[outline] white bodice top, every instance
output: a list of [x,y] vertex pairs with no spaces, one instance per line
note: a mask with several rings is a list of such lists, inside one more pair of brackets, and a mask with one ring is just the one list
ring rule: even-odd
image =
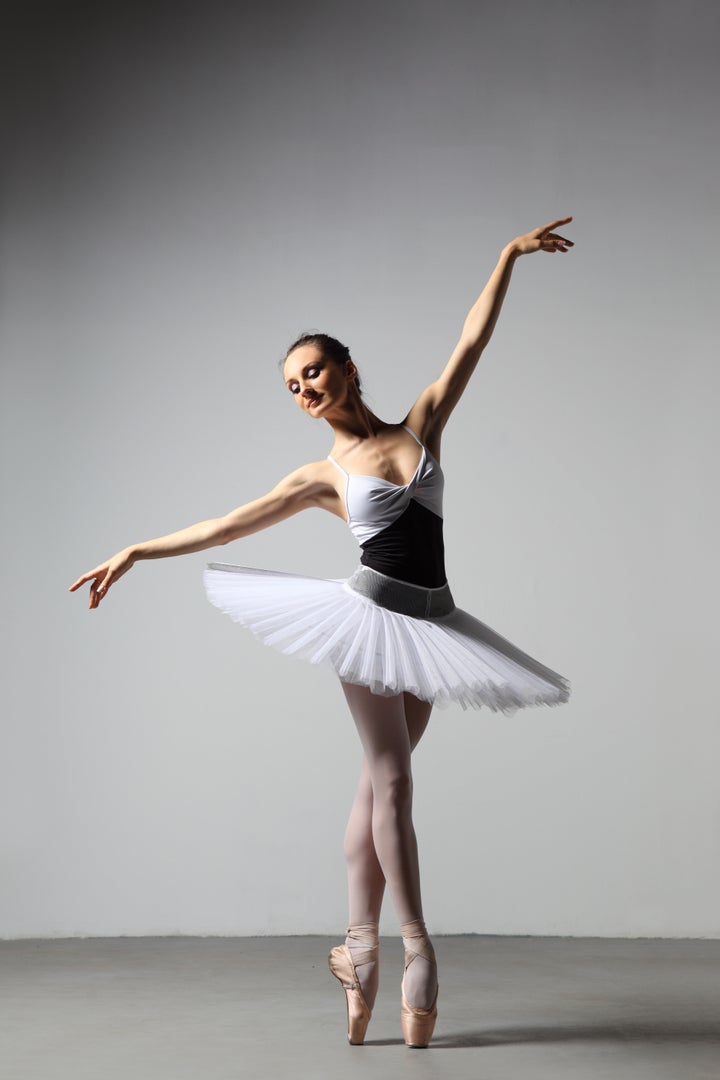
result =
[[415,433],[404,424],[404,428],[421,447],[421,457],[414,475],[407,485],[398,485],[378,477],[360,474],[349,474],[328,454],[329,459],[346,478],[345,489],[345,502],[349,527],[361,545],[391,525],[405,512],[412,499],[441,518],[444,478],[440,464],[421,442]]

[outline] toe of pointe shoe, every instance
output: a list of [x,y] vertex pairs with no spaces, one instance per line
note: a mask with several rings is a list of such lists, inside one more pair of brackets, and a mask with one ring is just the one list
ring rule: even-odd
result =
[[348,1041],[351,1045],[362,1045],[365,1037],[371,1014],[358,980],[356,971],[349,948],[345,945],[340,945],[331,949],[328,959],[329,968],[331,972],[341,983],[345,992],[347,1009]]
[[401,1023],[404,1040],[407,1046],[411,1048],[427,1048],[433,1035],[438,1013],[437,1006],[437,993],[431,1008],[425,1009],[417,1008],[409,1004],[403,992],[401,1002]]

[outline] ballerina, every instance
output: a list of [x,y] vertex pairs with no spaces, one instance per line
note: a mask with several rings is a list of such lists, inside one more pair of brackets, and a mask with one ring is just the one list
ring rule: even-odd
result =
[[456,606],[445,575],[442,506],[441,435],[493,333],[517,258],[536,252],[566,252],[575,245],[555,230],[573,220],[567,216],[515,238],[503,250],[487,284],[466,317],[460,338],[441,374],[417,398],[401,423],[386,423],[368,408],[362,395],[359,372],[346,345],[325,333],[304,334],[289,347],[283,362],[284,383],[304,414],[328,422],[335,439],[329,456],[291,472],[268,493],[223,515],[123,549],[76,580],[70,592],[90,581],[89,609],[96,610],[112,586],[140,560],[170,557],[221,546],[271,526],[309,507],[320,507],[346,521],[362,548],[361,564],[347,580],[329,580],[210,562],[203,576],[210,601],[270,645],[313,663],[328,662],[338,675],[363,748],[363,764],[344,839],[348,873],[349,910],[347,940],[330,951],[329,967],[346,992],[348,1042],[363,1043],[378,989],[378,923],[386,884],[400,923],[405,953],[401,990],[401,1022],[405,1043],[412,1047],[428,1047],[437,1020],[437,962],[423,916],[417,842],[412,819],[411,754],[426,729],[433,705],[484,706],[511,716],[518,708],[566,703],[571,692],[567,680]]

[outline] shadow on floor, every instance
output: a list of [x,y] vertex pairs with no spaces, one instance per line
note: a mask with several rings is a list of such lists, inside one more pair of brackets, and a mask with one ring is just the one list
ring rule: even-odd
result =
[[[431,1048],[444,1049],[530,1044],[543,1044],[585,1042],[636,1042],[671,1043],[720,1044],[720,1021],[637,1021],[618,1019],[617,1023],[607,1022],[598,1025],[530,1026],[505,1027],[501,1029],[439,1034],[432,1039]],[[377,1045],[390,1045],[397,1040],[388,1040],[384,1042],[378,1041]]]

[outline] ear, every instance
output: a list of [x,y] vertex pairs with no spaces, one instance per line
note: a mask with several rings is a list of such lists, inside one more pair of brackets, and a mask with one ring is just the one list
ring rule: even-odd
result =
[[358,374],[357,368],[352,360],[347,360],[346,363],[346,369],[345,367],[346,374],[351,381],[353,381],[357,378]]

